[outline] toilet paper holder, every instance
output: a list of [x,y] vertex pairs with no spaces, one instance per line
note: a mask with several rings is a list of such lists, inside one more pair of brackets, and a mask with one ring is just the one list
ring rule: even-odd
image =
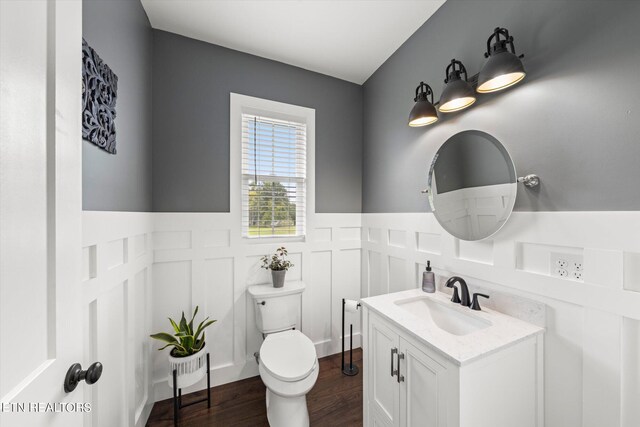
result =
[[343,299],[342,300],[342,363],[341,365],[343,374],[349,376],[354,376],[358,374],[359,370],[357,366],[353,364],[353,324],[350,324],[350,337],[349,360],[349,366],[345,366],[345,318],[345,314],[347,310],[350,312],[357,312],[361,306],[361,305],[358,301]]

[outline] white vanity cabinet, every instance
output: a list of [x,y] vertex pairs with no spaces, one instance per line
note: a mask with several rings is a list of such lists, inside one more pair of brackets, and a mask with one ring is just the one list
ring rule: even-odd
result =
[[446,379],[447,371],[446,362],[439,358],[434,359],[404,338],[386,322],[373,314],[369,319],[367,339],[368,343],[364,362],[369,402],[369,413],[373,422],[369,425],[438,427],[447,425],[439,421],[446,419]]
[[463,363],[443,353],[407,330],[403,325],[384,315],[373,310],[365,303],[363,307],[363,380],[364,426],[409,427],[539,427],[543,426],[542,413],[542,334],[533,334],[497,350]]

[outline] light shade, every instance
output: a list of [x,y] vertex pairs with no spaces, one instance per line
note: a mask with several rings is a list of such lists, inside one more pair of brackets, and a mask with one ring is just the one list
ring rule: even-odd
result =
[[[459,111],[472,105],[476,100],[475,93],[472,87],[467,81],[466,70],[460,61],[453,59],[446,70],[447,77],[445,80],[445,85],[439,102],[438,111],[446,113]],[[464,73],[464,80],[461,78]]]
[[434,123],[438,120],[436,108],[427,100],[417,101],[410,113],[409,120],[409,126],[413,127],[417,127],[424,126]]
[[[496,28],[487,41],[487,51],[484,56],[488,58],[479,74],[478,81],[477,92],[482,93],[486,93],[498,91],[507,88],[516,84],[524,78],[526,74],[524,67],[520,58],[524,55],[516,56],[512,37],[509,34],[508,30],[504,28]],[[495,37],[495,43],[491,46],[491,42]],[[501,35],[504,39],[500,39]]]
[[498,91],[509,87],[519,82],[525,77],[526,73],[523,65],[520,59],[514,54],[507,51],[491,55],[483,67],[479,75],[477,91],[480,93],[486,93]]
[[[414,99],[416,102],[410,113],[408,123],[412,127],[417,127],[429,125],[434,123],[438,120],[437,111],[433,104],[433,93],[429,85],[422,82],[416,89],[416,96]],[[429,101],[427,95],[431,95],[431,101]]]

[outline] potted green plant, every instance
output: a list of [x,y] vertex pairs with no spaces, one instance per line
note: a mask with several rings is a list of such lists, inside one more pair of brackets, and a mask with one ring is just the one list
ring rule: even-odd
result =
[[174,368],[177,372],[178,388],[183,388],[194,384],[204,377],[206,373],[206,346],[204,329],[217,321],[206,318],[194,329],[194,321],[198,311],[197,305],[191,319],[188,323],[183,312],[180,320],[177,324],[173,319],[169,318],[174,333],[160,332],[149,336],[166,344],[160,350],[171,347],[169,354],[170,373],[168,379],[170,386],[174,385],[172,375]]
[[285,247],[279,247],[273,255],[270,256],[266,255],[261,258],[262,264],[262,268],[269,270],[271,270],[273,287],[278,288],[283,287],[287,270],[295,265],[286,259],[288,253]]

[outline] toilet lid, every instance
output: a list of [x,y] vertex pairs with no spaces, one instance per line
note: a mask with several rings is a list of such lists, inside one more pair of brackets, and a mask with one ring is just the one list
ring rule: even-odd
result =
[[295,381],[305,378],[309,375],[314,368],[317,362],[315,347],[310,339],[300,332],[296,330],[291,330],[267,335],[261,347],[259,355],[261,363],[264,369],[277,379],[288,382]]

